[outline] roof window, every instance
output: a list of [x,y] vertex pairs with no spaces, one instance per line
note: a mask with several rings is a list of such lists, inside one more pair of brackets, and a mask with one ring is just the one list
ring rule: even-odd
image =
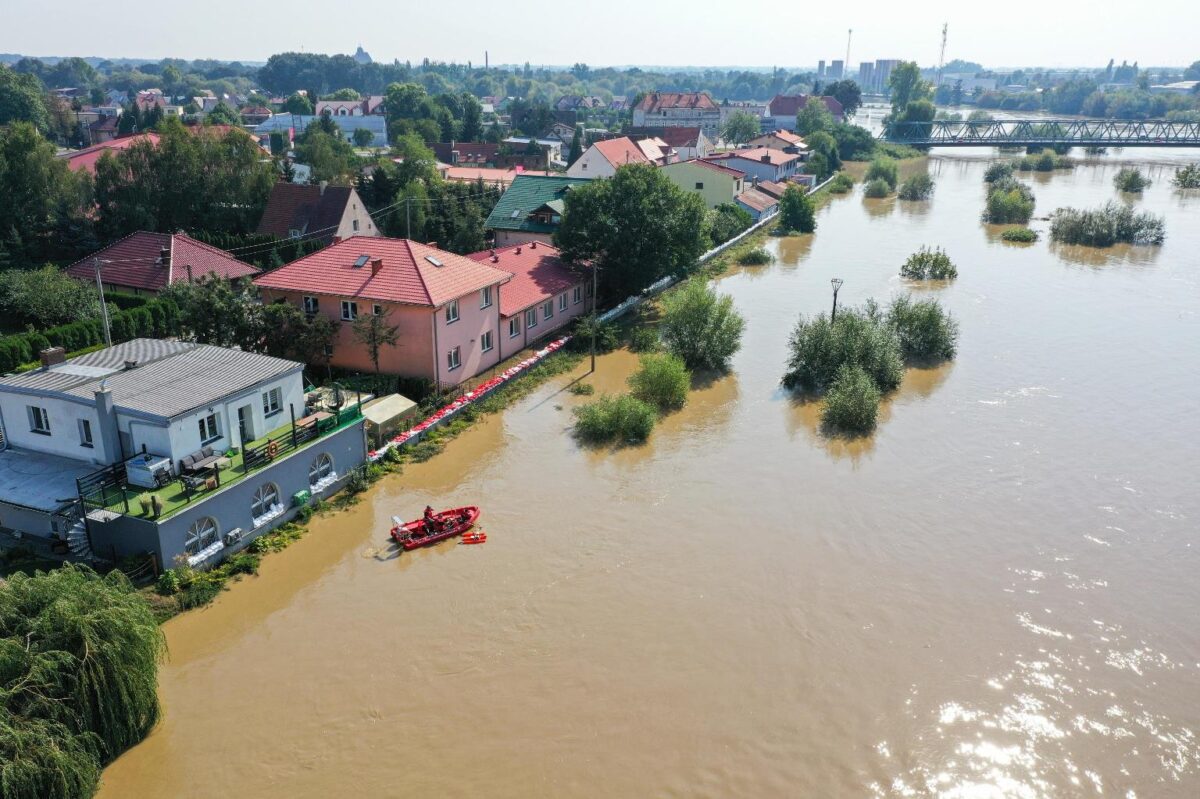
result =
[[360,268],[366,265],[370,260],[370,255],[364,254],[359,256],[353,264],[354,268]]

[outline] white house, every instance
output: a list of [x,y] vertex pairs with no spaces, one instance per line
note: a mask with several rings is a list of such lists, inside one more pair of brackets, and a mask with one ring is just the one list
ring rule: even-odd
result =
[[621,137],[597,142],[587,149],[579,159],[567,169],[568,177],[593,179],[613,176],[618,167],[628,164],[652,164],[662,166],[674,160],[672,149],[663,141],[657,138],[646,138],[635,141],[629,137]]

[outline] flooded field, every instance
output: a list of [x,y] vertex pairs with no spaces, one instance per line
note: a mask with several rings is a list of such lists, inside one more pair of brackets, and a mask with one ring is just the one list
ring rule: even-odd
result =
[[[643,447],[614,451],[581,450],[569,435],[572,379],[620,390],[635,358],[621,351],[556,381],[454,441],[440,457],[384,480],[350,511],[314,520],[310,534],[207,607],[166,624],[172,659],[160,672],[165,715],[156,732],[105,771],[103,797],[882,797],[1194,797],[1200,794],[1200,554],[1196,545],[1200,501],[1200,192],[1178,193],[1168,185],[1172,169],[1194,154],[1128,150],[1089,160],[1072,171],[1032,177],[1039,218],[1061,205],[1095,206],[1117,195],[1110,181],[1121,163],[1138,162],[1156,182],[1135,205],[1166,216],[1165,246],[1108,250],[1008,244],[980,220],[987,153],[953,152],[922,162],[938,183],[929,203],[836,198],[820,213],[817,235],[770,241],[776,264],[733,272],[718,281],[749,321],[730,376],[700,386]],[[912,290],[937,294],[962,325],[958,359],[935,370],[910,370],[869,440],[831,441],[818,431],[819,405],[797,403],[779,389],[789,331],[799,315],[828,309],[832,277],[842,277],[841,304]],[[481,504],[486,546],[444,545],[399,557],[386,541],[389,516],[415,517],[427,505]],[[903,258],[923,244],[946,248],[961,276],[949,287],[914,289],[896,277]]]

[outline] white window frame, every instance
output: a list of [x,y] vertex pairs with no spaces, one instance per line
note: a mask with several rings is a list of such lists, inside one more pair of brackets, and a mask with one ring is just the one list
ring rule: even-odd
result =
[[305,313],[311,316],[319,312],[319,298],[315,296],[306,295],[302,297],[302,308]]
[[343,300],[341,302],[341,317],[343,321],[354,321],[357,319],[358,315],[357,303],[355,301]]
[[509,337],[514,338],[519,336],[521,331],[521,321],[520,316],[515,316],[509,319]]
[[445,320],[446,324],[451,324],[458,321],[460,318],[458,300],[454,299],[449,302],[445,307]]
[[558,297],[558,311],[561,313],[565,313],[568,309],[568,298],[565,292]]
[[311,463],[309,468],[308,477],[310,487],[324,479],[333,473],[334,469],[334,465],[332,457],[327,453],[322,453]]
[[373,304],[373,315],[378,316],[384,316],[384,307],[379,304]]
[[201,440],[201,445],[206,445],[221,438],[220,428],[218,414],[215,412],[199,417],[198,421]]
[[458,345],[447,352],[447,363],[448,371],[453,371],[461,367],[461,348]]
[[573,288],[573,295],[572,299],[574,304],[578,304],[582,302],[583,298],[583,290],[581,286],[578,285]]
[[542,304],[542,318],[544,322],[554,317],[554,304],[553,300],[548,300]]
[[480,308],[483,309],[490,307],[493,303],[492,298],[492,286],[487,286],[480,290],[480,295],[481,301]]
[[352,219],[352,228],[354,232],[359,232],[359,219]]
[[87,448],[94,448],[94,440],[90,420],[86,419],[79,419],[80,445]]
[[217,522],[213,517],[204,516],[192,523],[186,532],[184,545],[185,551],[192,555],[196,555],[201,551],[216,542],[219,538],[219,527]]
[[282,411],[282,391],[280,387],[276,387],[262,393],[264,418],[268,418]]
[[270,512],[273,507],[280,504],[280,491],[277,485],[271,481],[260,486],[253,495],[250,509],[252,518],[260,518]]
[[481,346],[481,352],[485,353],[491,351],[494,347],[491,330],[482,333],[480,338]]
[[527,329],[531,329],[537,326],[538,323],[537,308],[531,308],[526,311],[526,318],[525,323]]
[[28,408],[31,432],[43,435],[51,435],[51,431],[50,422],[47,410],[40,406],[29,405]]

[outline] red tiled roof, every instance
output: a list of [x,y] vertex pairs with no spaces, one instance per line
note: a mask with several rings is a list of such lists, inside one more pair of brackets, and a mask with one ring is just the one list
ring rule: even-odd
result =
[[[799,94],[801,95],[776,95],[770,102],[768,106],[769,114],[774,117],[783,116],[795,117],[810,99],[809,95]],[[819,98],[824,102],[827,108],[837,119],[841,119],[845,114],[843,106],[836,98],[829,96],[824,96]]]
[[500,292],[500,314],[505,317],[510,317],[553,297],[585,280],[582,273],[571,269],[560,257],[558,249],[543,243],[534,242],[526,245],[497,250],[486,250],[470,254],[465,257],[509,272],[513,277]]
[[736,197],[737,200],[761,213],[768,210],[778,204],[778,200],[771,196],[755,188],[751,188]]
[[[101,258],[101,274],[106,284],[158,292],[170,283],[188,282],[190,265],[192,279],[214,276],[233,279],[257,275],[260,271],[256,267],[238,260],[229,253],[191,238],[184,233],[168,234],[138,231],[68,267],[66,271],[74,277],[85,280],[94,280],[93,258]],[[159,264],[160,252],[169,247],[171,254],[168,268]]]
[[683,163],[689,163],[706,168],[710,170],[726,174],[736,178],[744,178],[746,173],[740,170],[710,161],[702,159],[692,159]]
[[450,165],[446,167],[444,176],[446,180],[458,182],[472,182],[479,180],[492,184],[510,185],[516,175],[522,174],[522,170]]
[[[256,278],[255,283],[266,288],[434,307],[488,286],[503,282],[511,277],[508,272],[431,246],[405,239],[354,236]],[[378,258],[383,262],[378,274],[373,274],[372,262]],[[366,255],[365,264],[356,268],[354,264]],[[435,259],[441,266],[435,265],[429,258]]]
[[665,127],[661,128],[632,128],[627,131],[631,134],[659,138],[671,147],[678,148],[685,147],[689,148],[697,146],[701,131],[700,127]]
[[635,108],[649,113],[666,109],[691,109],[716,110],[717,106],[710,96],[704,93],[651,92],[645,95]]
[[803,138],[796,134],[784,129],[778,129],[761,135],[755,139],[772,138],[780,139],[791,146],[800,147],[806,147]]
[[[790,163],[800,158],[799,155],[786,153],[780,150],[763,147],[756,147],[726,152],[709,157],[715,159],[739,159],[763,163],[769,163],[774,166],[779,166]],[[764,157],[768,159],[764,162]]]
[[328,242],[332,240],[351,200],[357,194],[351,187],[339,186],[326,186],[323,191],[319,185],[301,185],[280,181],[274,185],[257,228],[257,233],[273,235],[279,238],[289,238],[293,229],[301,235]]
[[754,187],[759,191],[777,199],[780,199],[787,187],[787,184],[770,181],[761,181]]
[[140,141],[148,141],[154,145],[158,144],[159,138],[157,134],[148,133],[139,135],[125,137],[94,145],[72,153],[61,156],[67,160],[69,168],[74,171],[85,170],[94,174],[96,163],[104,153],[123,150]]
[[630,163],[648,163],[651,161],[639,145],[628,137],[621,137],[597,142],[593,146],[612,166],[619,166]]

